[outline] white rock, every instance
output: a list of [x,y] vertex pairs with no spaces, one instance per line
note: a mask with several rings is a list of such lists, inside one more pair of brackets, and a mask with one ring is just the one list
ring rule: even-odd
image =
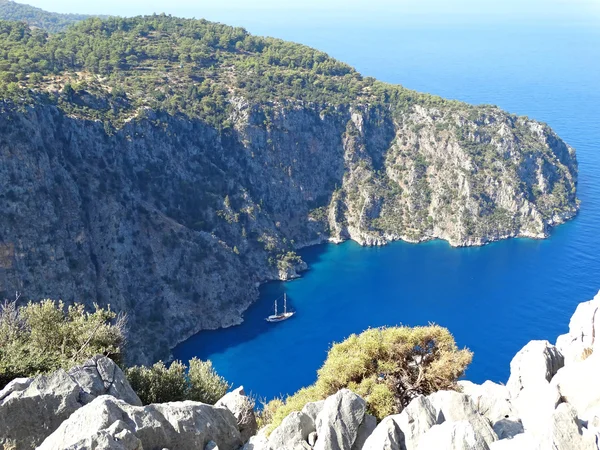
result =
[[484,437],[467,421],[447,421],[441,424],[433,426],[419,441],[418,450],[489,450],[490,448]]
[[242,386],[228,393],[215,403],[215,407],[223,407],[228,409],[233,414],[237,421],[239,430],[243,441],[245,442],[252,436],[256,434],[257,430],[257,423],[253,403],[246,395]]
[[561,403],[553,414],[549,426],[540,442],[539,447],[542,449],[565,450],[597,450],[596,440],[596,436],[589,433],[583,427],[577,417],[575,409],[567,403]]
[[359,428],[364,418],[366,407],[366,402],[360,397],[348,389],[343,389],[326,399],[322,411],[317,415],[316,428],[318,438],[314,450],[351,450],[352,446],[357,438]]
[[470,397],[465,394],[452,391],[438,391],[428,397],[432,404],[436,410],[438,417],[438,424],[440,420],[452,422],[459,422],[464,421],[469,422],[476,435],[482,437],[488,446],[493,442],[497,440],[497,436],[493,429],[489,420],[484,416],[478,412]]
[[247,443],[244,446],[242,450],[269,450],[269,446],[268,439],[264,433],[264,430],[262,430],[256,435],[251,437]]
[[595,336],[600,333],[600,291],[593,300],[579,304],[569,323],[569,333],[559,336],[556,345],[564,356],[566,365],[576,362],[581,361],[584,354],[590,350],[594,350],[600,353],[600,339],[596,339]]
[[60,425],[57,430],[44,440],[38,450],[62,450],[68,448],[98,448],[96,441],[102,437],[115,437],[120,433],[135,436],[145,449],[162,448],[169,448],[181,450],[203,449],[209,441],[213,441],[222,449],[238,449],[242,444],[235,417],[227,409],[190,401],[157,404],[140,407],[130,405],[111,396],[102,396],[85,406],[79,409]]
[[557,387],[559,394],[570,404],[575,408],[579,417],[587,420],[588,416],[595,410],[600,409],[600,352],[593,354],[583,361],[573,362],[559,370],[553,379],[551,384]]
[[490,420],[492,424],[501,420],[515,416],[515,410],[510,401],[510,394],[506,386],[487,381],[480,385],[467,381],[459,381],[458,384],[462,388],[462,392],[470,397],[475,406],[478,411]]
[[401,443],[402,434],[398,424],[390,417],[388,417],[383,419],[373,432],[367,439],[363,445],[362,450],[403,450]]
[[436,410],[428,398],[420,396],[411,401],[407,407],[403,410],[401,414],[391,416],[393,420],[397,423],[402,433],[401,438],[401,443],[406,450],[413,450],[417,448],[417,444],[420,438],[432,427],[437,424],[437,414]]
[[534,437],[526,433],[516,435],[514,438],[508,439],[503,439],[495,442],[490,445],[490,450],[544,450],[539,448]]
[[325,399],[320,401],[307,403],[302,409],[302,412],[309,416],[313,421],[316,425],[317,416],[322,410],[325,403]]
[[564,364],[564,360],[562,355],[557,348],[547,341],[531,341],[522,348],[512,360],[510,364],[510,376],[507,385],[509,391],[512,398],[516,398],[521,390],[529,386],[534,386],[539,384],[544,381],[549,382],[556,373]]
[[59,370],[48,376],[40,376],[33,379],[24,379],[14,380],[2,390],[0,397],[0,446],[11,441],[15,441],[17,450],[31,448],[37,446],[74,412],[100,395],[112,395],[131,403],[141,405],[140,400],[130,386],[120,368],[111,360],[103,356],[97,356],[83,364],[72,369],[67,373],[63,370]]
[[97,397],[104,395],[110,395],[134,406],[142,406],[142,402],[131,387],[124,374],[118,366],[110,359],[101,355],[97,355],[79,366],[74,367],[68,372],[70,377],[81,387],[82,391],[83,403],[87,404]]
[[517,411],[517,416],[521,419],[525,432],[528,432],[537,437],[541,436],[545,431],[549,425],[553,413],[556,407],[560,402],[560,394],[557,388],[546,381],[543,381],[536,385],[531,385],[521,391],[518,397],[512,401]]
[[277,428],[273,431],[269,437],[269,447],[275,450],[282,449],[293,449],[302,442],[306,442],[310,433],[315,431],[314,423],[310,417],[301,412],[292,412],[287,416]]
[[358,430],[357,436],[355,441],[352,447],[352,450],[359,450],[363,449],[365,443],[368,438],[373,432],[377,426],[377,419],[373,416],[369,414],[365,414],[363,421]]

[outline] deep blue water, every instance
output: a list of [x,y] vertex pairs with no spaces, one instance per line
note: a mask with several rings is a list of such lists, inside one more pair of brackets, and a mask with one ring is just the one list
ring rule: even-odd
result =
[[[401,324],[420,325],[434,322],[450,328],[460,346],[467,346],[476,353],[466,377],[478,383],[487,379],[506,382],[511,358],[530,339],[554,339],[567,330],[568,321],[577,304],[593,297],[600,288],[600,26],[554,23],[438,25],[399,23],[389,20],[370,25],[355,21],[324,26],[315,21],[282,22],[255,21],[248,27],[252,32],[277,36],[315,46],[356,67],[361,73],[415,89],[469,102],[495,104],[507,110],[549,123],[565,141],[576,148],[580,165],[579,194],[583,206],[577,219],[555,229],[550,239],[539,241],[524,239],[509,240],[479,248],[453,249],[444,242],[417,244],[395,243],[383,248],[363,248],[352,242],[308,248],[300,252],[311,268],[301,279],[286,283],[273,283],[263,286],[260,300],[247,311],[243,325],[229,329],[200,333],[175,349],[175,357],[186,361],[193,356],[212,360],[219,373],[235,384],[242,384],[257,396],[269,398],[290,393],[313,382],[331,343],[370,327]],[[283,324],[267,324],[263,318],[271,313],[272,300],[286,291],[297,316]]]

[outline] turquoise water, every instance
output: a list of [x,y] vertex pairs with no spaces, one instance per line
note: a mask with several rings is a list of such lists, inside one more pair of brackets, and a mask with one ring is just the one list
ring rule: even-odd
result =
[[[600,288],[600,26],[552,23],[425,26],[388,20],[373,26],[355,21],[325,27],[308,20],[293,22],[256,22],[250,31],[302,42],[321,49],[349,63],[364,74],[407,87],[473,103],[489,103],[548,123],[577,151],[580,166],[579,197],[583,203],[578,218],[555,229],[550,239],[539,241],[524,239],[509,240],[479,248],[453,249],[444,242],[417,244],[395,243],[383,248],[363,248],[352,242],[308,248],[300,252],[311,268],[301,279],[286,283],[271,283],[262,287],[260,300],[246,312],[242,326],[199,334],[179,346],[174,356],[185,361],[193,356],[212,360],[221,375],[265,399],[291,393],[313,381],[331,343],[370,327],[401,324],[423,325],[433,321],[452,330],[459,345],[471,348],[476,353],[466,377],[478,383],[487,379],[506,382],[511,358],[530,339],[552,340],[567,330],[569,318],[579,302],[592,298]],[[273,299],[285,292],[297,314],[292,320],[273,325],[263,321],[271,312]]]

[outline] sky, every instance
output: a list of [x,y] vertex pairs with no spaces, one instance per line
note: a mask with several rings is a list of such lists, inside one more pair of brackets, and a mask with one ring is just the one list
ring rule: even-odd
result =
[[325,24],[335,21],[398,23],[424,22],[429,23],[462,23],[471,24],[496,22],[503,23],[546,21],[569,24],[594,22],[600,24],[600,0],[316,0],[305,0],[294,2],[279,0],[106,0],[99,2],[83,2],[79,0],[20,0],[48,11],[129,16],[162,12],[178,16],[204,18],[233,25],[245,26],[252,31],[252,25],[259,26],[276,21],[280,25],[296,25],[300,22]]

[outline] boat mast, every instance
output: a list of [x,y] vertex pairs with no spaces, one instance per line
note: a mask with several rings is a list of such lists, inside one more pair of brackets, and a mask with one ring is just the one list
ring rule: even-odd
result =
[[275,300],[274,305],[274,315],[277,316],[277,300]]
[[287,297],[285,293],[284,294],[284,314],[287,314]]

